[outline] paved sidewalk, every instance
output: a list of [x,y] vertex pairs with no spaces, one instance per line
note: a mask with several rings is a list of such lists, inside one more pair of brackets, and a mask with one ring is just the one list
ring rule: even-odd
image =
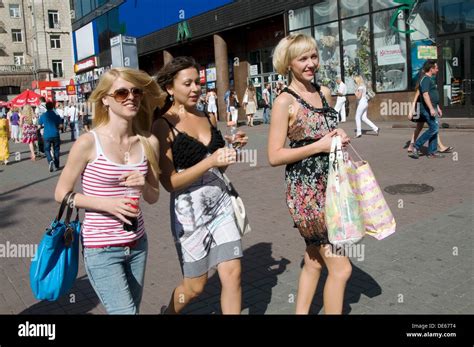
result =
[[[360,248],[363,252],[352,257],[353,271],[345,296],[344,312],[349,314],[396,313],[474,313],[473,298],[473,174],[474,153],[472,132],[451,130],[442,132],[444,143],[455,147],[455,152],[442,159],[432,160],[422,157],[418,160],[409,158],[404,147],[413,129],[392,129],[390,124],[381,123],[381,136],[372,136],[369,131],[359,139],[354,139],[353,144],[361,155],[369,161],[382,189],[391,185],[407,183],[427,184],[435,189],[431,193],[416,195],[385,195],[397,222],[397,233],[381,241],[366,236]],[[292,222],[285,203],[284,167],[273,168],[269,166],[266,151],[268,125],[259,125],[252,128],[240,127],[250,135],[247,149],[255,149],[258,161],[255,167],[242,163],[231,167],[228,172],[245,202],[253,230],[244,240],[243,275],[243,314],[290,314],[294,312],[298,278],[305,246]],[[56,213],[58,206],[52,198],[60,172],[49,173],[45,159],[35,162],[29,161],[27,145],[11,144],[11,153],[20,152],[21,160],[0,168],[0,247],[37,244],[50,220]],[[6,256],[0,252],[0,313],[27,314],[47,313],[86,314],[105,313],[89,283],[81,260],[78,279],[70,294],[57,302],[39,302],[33,298],[29,285],[29,257]],[[149,254],[141,313],[158,314],[161,306],[167,303],[173,289],[180,281],[181,275],[175,248],[170,232],[169,209],[169,195],[163,190],[160,201],[152,206],[142,204],[149,237]],[[186,308],[186,313],[220,313],[219,296],[220,286],[217,274],[211,273],[205,292],[199,299]],[[322,303],[323,275],[312,305],[312,314],[323,314]],[[61,165],[64,165],[71,143],[66,141],[61,147]],[[341,125],[349,134],[353,134],[354,122]],[[70,134],[62,134],[64,141]]]

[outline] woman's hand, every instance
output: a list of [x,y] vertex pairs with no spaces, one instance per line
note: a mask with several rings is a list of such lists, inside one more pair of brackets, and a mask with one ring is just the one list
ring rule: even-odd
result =
[[137,202],[130,198],[122,197],[124,198],[104,198],[102,207],[101,205],[101,210],[108,213],[113,215],[119,219],[123,222],[127,224],[132,225],[132,224],[126,217],[136,218],[139,214],[139,209],[136,209],[132,206],[137,204]]
[[318,151],[315,153],[322,153],[320,152],[329,153],[331,150],[332,139],[336,134],[339,129],[336,129],[332,131],[323,136],[322,138],[315,142],[314,141],[314,145],[318,147]]
[[212,167],[223,167],[227,166],[236,162],[236,150],[231,148],[224,147],[217,150],[212,154],[210,158],[212,162]]
[[337,128],[336,131],[336,135],[340,136],[341,138],[342,145],[346,145],[350,142],[350,138],[349,137],[343,129]]
[[132,187],[142,192],[144,188],[146,180],[145,176],[138,171],[132,171],[122,175],[119,179],[121,180],[120,185],[128,187]]
[[232,144],[235,149],[239,149],[245,146],[248,142],[248,136],[246,136],[245,132],[244,132],[240,130],[235,134],[235,137],[232,141],[232,137],[229,135],[225,135],[224,137],[227,142],[231,144]]

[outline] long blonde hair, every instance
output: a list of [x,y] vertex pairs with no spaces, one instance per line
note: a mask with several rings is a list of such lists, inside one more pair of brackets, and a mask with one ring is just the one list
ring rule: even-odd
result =
[[32,108],[29,104],[27,104],[22,108],[22,112],[21,112],[24,117],[24,123],[31,125],[33,124],[33,117],[35,116],[34,112]]
[[[144,71],[127,68],[119,67],[110,69],[102,75],[97,86],[92,93],[89,100],[94,103],[94,110],[93,127],[97,127],[102,125],[106,125],[110,120],[108,109],[103,103],[102,99],[108,94],[115,80],[120,78],[133,84],[138,88],[143,89],[144,94],[141,100],[139,111],[132,121],[132,130],[138,137],[144,148],[154,176],[159,181],[160,168],[153,149],[148,140],[151,135],[150,131],[152,123],[152,118],[155,108],[160,105],[162,97],[162,93],[160,88],[153,78]],[[158,147],[155,153],[159,153]]]

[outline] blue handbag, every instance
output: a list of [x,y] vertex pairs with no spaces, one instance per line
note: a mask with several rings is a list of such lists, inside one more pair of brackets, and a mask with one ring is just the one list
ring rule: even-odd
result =
[[[76,218],[71,223],[70,219],[72,215],[74,197],[75,193],[68,192],[62,202],[57,216],[46,231],[38,247],[37,253],[31,264],[30,271],[30,285],[36,299],[54,301],[69,291],[75,281],[78,272],[79,252],[80,235],[81,223],[79,219],[79,210],[76,208]],[[67,211],[64,221],[61,220],[64,210],[67,206]]]

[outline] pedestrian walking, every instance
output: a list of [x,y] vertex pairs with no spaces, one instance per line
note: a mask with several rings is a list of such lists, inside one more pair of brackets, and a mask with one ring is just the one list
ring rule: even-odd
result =
[[32,161],[36,160],[35,150],[35,146],[38,140],[37,135],[37,131],[38,127],[34,124],[34,120],[35,114],[31,106],[29,105],[25,105],[22,110],[23,118],[22,116],[23,143],[28,144],[30,151],[30,157]]
[[337,95],[336,104],[334,108],[339,115],[339,121],[342,122],[346,122],[346,106],[345,108],[346,100],[347,88],[345,84],[342,80],[340,75],[339,74],[336,78],[337,89],[336,92]]
[[[44,149],[48,163],[49,172],[53,172],[54,168],[57,172],[60,168],[59,158],[60,152],[60,136],[59,131],[62,126],[62,121],[61,119],[54,110],[54,102],[46,102],[46,112],[41,115],[39,119],[38,124],[44,128],[43,134],[44,144]],[[51,146],[53,146],[53,155],[51,152]]]
[[438,66],[436,62],[432,60],[428,60],[423,67],[424,75],[421,80],[419,86],[421,103],[420,101],[420,117],[426,121],[429,127],[416,141],[410,156],[415,159],[419,159],[419,151],[425,142],[429,142],[427,158],[444,158],[444,155],[437,153],[439,124],[438,123],[438,117],[442,117],[442,111],[439,105],[439,94],[436,83],[432,79],[438,72]]
[[7,165],[10,154],[9,151],[9,141],[10,135],[9,122],[7,118],[7,114],[3,112],[0,116],[0,163]]
[[158,72],[157,79],[160,86],[167,94],[165,105],[161,108],[161,116],[154,122],[153,131],[160,141],[160,165],[162,172],[160,177],[163,187],[171,193],[170,197],[172,233],[175,240],[183,276],[182,280],[173,292],[168,306],[161,311],[170,314],[180,313],[187,304],[202,293],[208,278],[209,269],[216,267],[222,285],[221,298],[221,308],[223,314],[241,314],[241,265],[242,249],[241,238],[235,220],[231,200],[220,170],[236,162],[236,153],[234,149],[225,147],[225,142],[217,126],[215,117],[198,111],[196,107],[200,92],[199,66],[192,57],[176,57]]
[[355,94],[358,100],[358,107],[357,105],[355,120],[356,118],[356,138],[360,138],[362,135],[361,125],[361,121],[362,121],[371,127],[371,128],[378,136],[379,132],[379,128],[369,119],[367,115],[368,109],[368,105],[367,88],[361,75],[353,77],[357,87]]
[[253,127],[254,126],[253,119],[257,109],[256,107],[257,105],[256,90],[253,84],[250,82],[244,94],[243,101],[243,105],[246,113],[247,119],[247,126]]
[[[337,116],[335,110],[330,108],[327,101],[331,96],[330,89],[312,83],[319,66],[319,54],[317,44],[312,37],[301,34],[290,34],[278,43],[273,56],[273,64],[277,72],[283,75],[290,74],[291,84],[275,99],[268,143],[268,151],[269,161],[272,166],[286,165],[286,199],[289,210],[294,222],[306,244],[304,263],[299,280],[296,305],[296,314],[308,314],[323,267],[327,267],[328,275],[324,289],[324,310],[326,314],[342,312],[343,301],[346,284],[351,274],[351,264],[347,256],[336,256],[334,248],[329,242],[324,212],[325,206],[325,194],[329,168],[329,153],[333,136],[340,135],[345,145],[350,141],[344,130],[337,128]],[[289,148],[284,147],[287,136],[290,141]]]
[[158,153],[154,151],[158,148],[158,140],[149,133],[153,111],[158,102],[159,88],[152,78],[144,72],[127,68],[112,68],[102,75],[98,84],[90,97],[95,106],[94,130],[79,137],[72,147],[67,162],[58,182],[55,193],[56,202],[60,202],[67,193],[73,190],[78,179],[82,177],[83,194],[77,193],[74,198],[74,207],[86,209],[82,232],[83,253],[85,269],[91,284],[108,314],[138,314],[142,297],[148,246],[143,216],[139,206],[141,197],[151,205],[158,200]]

